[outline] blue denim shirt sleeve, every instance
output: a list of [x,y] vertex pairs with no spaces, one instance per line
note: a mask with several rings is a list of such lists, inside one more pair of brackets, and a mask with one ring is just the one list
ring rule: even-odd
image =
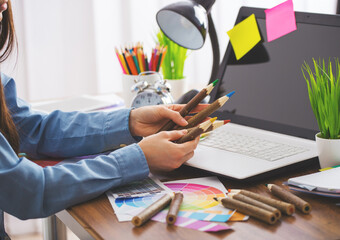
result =
[[100,112],[96,113],[86,113],[72,112],[68,113],[57,111],[47,114],[34,111],[24,101],[17,98],[14,80],[1,74],[6,100],[21,138],[21,151],[26,152],[30,157],[39,158],[57,157],[62,158],[96,153],[112,149],[123,143],[131,145],[112,152],[107,155],[102,155],[92,159],[85,159],[76,163],[69,163],[57,166],[42,168],[26,158],[18,158],[2,134],[0,134],[0,208],[17,217],[23,219],[45,217],[73,205],[93,198],[116,186],[144,178],[148,175],[149,169],[144,154],[129,131],[129,118],[130,110],[126,109],[109,113]]

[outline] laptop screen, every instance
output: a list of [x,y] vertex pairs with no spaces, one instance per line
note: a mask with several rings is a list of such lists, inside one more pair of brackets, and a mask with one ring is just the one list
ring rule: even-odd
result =
[[312,67],[312,58],[328,60],[330,58],[339,57],[340,51],[340,16],[335,16],[316,14],[296,13],[297,25],[297,30],[271,42],[267,42],[264,9],[241,8],[237,21],[241,21],[253,13],[255,13],[259,29],[262,37],[262,41],[237,62],[230,43],[228,46],[222,63],[220,67],[219,77],[220,81],[217,90],[212,94],[213,101],[235,89],[235,95],[222,107],[223,117],[229,117],[234,122],[264,129],[312,139],[318,131],[318,127],[310,105],[306,82],[302,74],[301,67],[305,61]]

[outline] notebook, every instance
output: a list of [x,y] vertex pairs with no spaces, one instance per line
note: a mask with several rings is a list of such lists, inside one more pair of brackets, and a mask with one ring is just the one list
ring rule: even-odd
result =
[[235,90],[235,94],[219,111],[214,114],[219,119],[230,119],[231,123],[217,129],[208,137],[200,142],[193,158],[186,163],[190,166],[206,170],[221,175],[238,179],[248,179],[281,168],[313,159],[317,156],[316,146],[314,139],[318,129],[309,101],[306,84],[300,68],[305,61],[311,65],[312,58],[335,58],[340,51],[340,16],[296,12],[297,30],[271,42],[266,40],[266,23],[264,9],[244,7],[239,10],[236,24],[254,13],[263,41],[258,44],[237,62],[232,46],[228,45],[219,69],[218,77],[220,81],[211,94],[211,102],[228,93]]
[[332,169],[315,173],[297,177],[293,178],[290,178],[287,183],[290,186],[294,186],[312,191],[328,192],[332,193],[336,193],[340,194],[340,167],[337,167]]

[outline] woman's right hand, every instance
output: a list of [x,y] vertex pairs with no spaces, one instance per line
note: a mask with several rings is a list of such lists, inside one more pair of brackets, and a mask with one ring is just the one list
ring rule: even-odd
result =
[[196,149],[199,139],[198,137],[192,141],[187,142],[179,144],[173,142],[186,134],[188,130],[176,130],[172,131],[164,131],[147,137],[138,143],[144,153],[148,164],[151,171],[156,170],[166,171],[170,171],[180,167],[183,163],[192,158],[194,154],[194,150]]

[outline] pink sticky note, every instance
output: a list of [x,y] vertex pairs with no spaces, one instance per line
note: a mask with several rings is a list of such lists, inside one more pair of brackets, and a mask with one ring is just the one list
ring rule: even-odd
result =
[[296,25],[295,12],[294,14],[293,4],[292,0],[288,0],[270,9],[265,9],[266,17],[266,18],[267,41],[270,42],[287,34],[297,29]]

